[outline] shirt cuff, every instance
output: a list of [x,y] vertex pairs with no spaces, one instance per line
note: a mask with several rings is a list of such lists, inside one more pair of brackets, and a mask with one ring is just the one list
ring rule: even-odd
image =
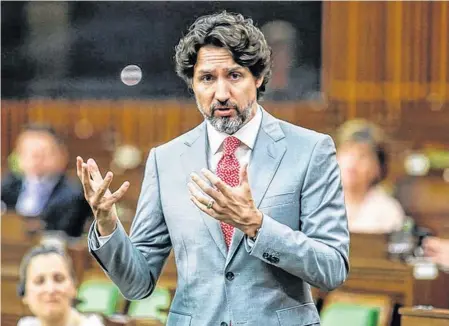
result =
[[255,243],[255,241],[253,241],[250,237],[246,236],[246,241],[249,248],[252,249]]
[[264,213],[262,216],[262,223],[256,234],[256,240],[252,240],[249,236],[245,235],[246,241],[246,246],[247,252],[251,252],[252,249],[256,243],[259,236],[259,235],[264,223]]
[[110,235],[104,236],[100,236],[97,229],[96,224],[94,230],[95,231],[95,235],[99,243],[99,245],[100,247],[107,243],[112,236],[113,236],[117,229],[117,225],[114,230]]

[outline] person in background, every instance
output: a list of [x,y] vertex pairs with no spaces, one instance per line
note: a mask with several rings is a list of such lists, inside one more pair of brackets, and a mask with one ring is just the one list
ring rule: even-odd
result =
[[23,303],[28,306],[35,317],[26,316],[19,320],[18,326],[58,326],[62,325],[79,326],[102,326],[103,323],[100,317],[96,315],[85,316],[78,312],[73,306],[76,296],[76,279],[71,260],[63,250],[54,246],[41,246],[33,247],[24,257],[21,263],[19,273],[18,295],[22,298]]
[[359,233],[390,233],[401,229],[405,220],[405,214],[399,202],[389,195],[379,184],[387,176],[388,159],[382,130],[377,126],[365,120],[359,119],[346,122],[337,130],[337,157],[341,170],[343,187],[348,218],[349,231]]
[[320,73],[318,69],[309,64],[305,63],[300,51],[301,45],[298,36],[298,32],[289,22],[281,20],[275,20],[267,23],[261,27],[261,31],[265,36],[268,44],[272,50],[273,65],[272,68],[272,75],[263,99],[278,101],[313,100],[319,99],[321,95],[319,91],[320,77]]
[[445,271],[449,272],[449,239],[444,239],[436,237],[426,237],[423,242],[423,246],[425,255],[432,261],[440,266]]
[[65,173],[67,165],[67,151],[62,141],[51,127],[43,125],[29,125],[18,137],[16,148],[16,153],[20,172],[11,172],[2,178],[1,191],[1,199],[5,204],[8,210],[13,210],[21,216],[38,218],[43,222],[45,230],[54,231],[63,231],[68,237],[78,237],[82,234],[86,220],[92,215],[90,208],[85,199],[80,185],[69,180]]

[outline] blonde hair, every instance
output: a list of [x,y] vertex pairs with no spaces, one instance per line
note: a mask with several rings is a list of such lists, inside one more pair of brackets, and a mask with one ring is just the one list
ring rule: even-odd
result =
[[355,119],[353,120],[349,120],[341,125],[337,130],[335,139],[336,137],[337,148],[348,142],[361,143],[365,143],[370,145],[377,158],[380,169],[380,176],[374,181],[373,186],[385,179],[388,173],[388,154],[386,148],[387,137],[382,129],[374,123],[364,119]]
[[382,144],[387,141],[386,136],[383,130],[377,125],[365,119],[352,119],[354,120],[349,120],[344,123],[337,129],[336,136],[336,141],[338,146],[348,141],[357,141],[358,137],[356,136],[359,135],[366,136],[366,140],[374,144]]

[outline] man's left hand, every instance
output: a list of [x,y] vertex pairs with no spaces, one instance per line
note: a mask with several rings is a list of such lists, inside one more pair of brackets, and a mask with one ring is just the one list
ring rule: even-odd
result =
[[[205,178],[210,181],[213,187],[195,173],[190,174],[193,182],[188,184],[189,189],[191,196],[190,198],[198,208],[207,214],[216,219],[231,225],[241,230],[250,237],[254,237],[258,229],[261,227],[263,215],[257,208],[255,204],[252,196],[248,178],[247,164],[240,170],[240,184],[236,187],[230,187],[218,177],[210,171],[206,169],[202,169],[201,171]],[[201,189],[203,193],[200,192],[194,184],[195,184]],[[209,197],[204,196],[206,193]]]

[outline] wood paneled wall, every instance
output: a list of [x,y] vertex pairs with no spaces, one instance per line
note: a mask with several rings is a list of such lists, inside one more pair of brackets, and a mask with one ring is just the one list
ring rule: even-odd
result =
[[397,139],[409,142],[410,146],[421,145],[428,142],[443,143],[449,147],[449,2],[425,1],[399,1],[371,2],[365,1],[337,2],[329,1],[323,3],[323,83],[329,106],[334,108],[339,121],[359,117],[368,118],[384,126]]
[[[2,100],[2,160],[14,149],[16,139],[22,128],[26,123],[35,122],[49,123],[66,138],[70,140],[71,149],[85,151],[94,143],[101,143],[104,148],[110,147],[108,135],[113,136],[116,143],[135,145],[147,152],[151,147],[168,141],[193,128],[201,122],[202,118],[193,101],[140,101],[136,100],[108,101],[85,100],[81,101],[53,100],[32,100],[24,101]],[[335,128],[332,115],[327,115],[322,103],[264,103],[264,107],[277,117],[310,128],[319,130],[323,132],[331,132]],[[85,140],[78,138],[76,130],[84,122],[93,127],[92,136]]]
[[[329,133],[345,120],[357,117],[365,117],[384,126],[393,138],[393,158],[396,162],[404,149],[417,148],[430,143],[449,149],[449,2],[328,2],[323,2],[323,32],[322,36],[323,76],[323,102],[309,103],[262,103],[268,110],[278,117],[306,127]],[[166,141],[195,126],[202,119],[193,102],[128,100],[114,101],[72,101],[52,100],[2,101],[2,163],[11,151],[18,133],[24,123],[32,121],[43,121],[52,123],[70,139],[75,139],[75,125],[82,121],[89,121],[94,128],[92,137],[84,141],[80,140],[74,150],[86,151],[96,143],[102,143],[106,147],[111,147],[111,137],[117,142],[135,144],[147,152],[150,147]]]

